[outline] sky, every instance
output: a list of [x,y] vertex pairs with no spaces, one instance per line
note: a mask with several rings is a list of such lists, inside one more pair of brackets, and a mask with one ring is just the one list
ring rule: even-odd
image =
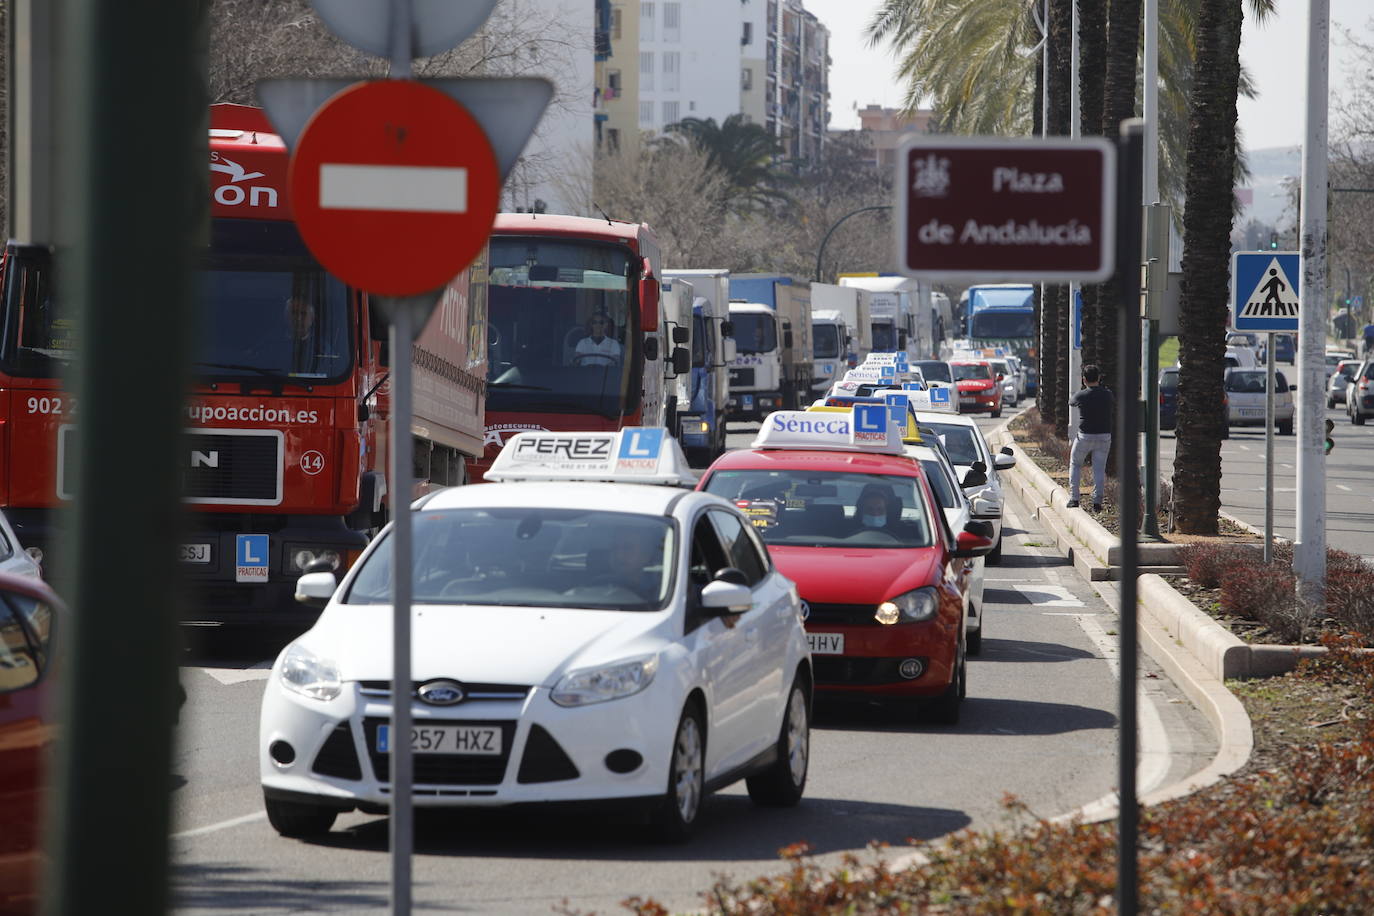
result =
[[[1242,44],[1242,58],[1259,90],[1257,100],[1241,100],[1237,106],[1246,149],[1301,145],[1304,131],[1305,67],[1308,0],[1274,0],[1279,11],[1260,27],[1247,14]],[[873,103],[889,107],[900,106],[905,94],[893,76],[895,64],[887,50],[869,48],[863,33],[880,0],[804,0],[806,6],[831,30],[831,129],[857,128],[857,109]],[[1352,61],[1336,23],[1374,41],[1374,5],[1368,0],[1330,0],[1332,31],[1330,86],[1339,87]]]

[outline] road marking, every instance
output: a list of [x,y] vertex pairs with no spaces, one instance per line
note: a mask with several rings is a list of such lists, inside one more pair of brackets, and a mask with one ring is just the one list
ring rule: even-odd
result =
[[246,682],[266,680],[270,675],[272,662],[264,661],[245,668],[202,668],[201,670],[221,684],[228,686]]
[[1293,469],[1295,465],[1288,463],[1281,463],[1281,467],[1288,469]]
[[1337,488],[1343,491],[1348,492],[1352,492],[1352,488],[1345,485],[1336,484]]
[[1085,607],[1084,602],[1075,597],[1068,589],[1060,585],[1042,584],[1034,588],[1014,586],[1014,589],[1022,594],[1030,604],[1037,606],[1066,607]]
[[1096,617],[1101,615],[1095,612],[1043,612],[1041,616],[1087,617]]
[[208,834],[262,820],[266,818],[266,813],[260,811],[201,827],[172,834],[171,839],[184,839]]
[[1242,450],[1248,451],[1252,450],[1250,446],[1243,444],[1239,444],[1239,448]]

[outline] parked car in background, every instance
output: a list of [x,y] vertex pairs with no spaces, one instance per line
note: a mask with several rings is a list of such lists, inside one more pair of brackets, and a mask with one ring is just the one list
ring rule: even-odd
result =
[[1346,391],[1346,402],[1347,414],[1352,424],[1363,425],[1368,417],[1374,414],[1374,361],[1365,360],[1352,378]]
[[1360,368],[1361,361],[1357,359],[1338,359],[1332,367],[1328,356],[1328,365],[1331,369],[1327,390],[1327,408],[1334,408],[1337,403],[1343,404],[1347,403],[1348,386]]
[[[1224,375],[1223,387],[1227,398],[1228,426],[1264,425],[1266,418],[1266,372],[1258,369],[1227,369]],[[1275,374],[1274,422],[1279,435],[1293,435],[1294,406],[1290,387],[1281,371]]]
[[1266,349],[1266,340],[1263,335],[1253,332],[1230,332],[1226,339],[1226,345],[1228,349],[1235,347],[1248,349],[1254,354],[1259,364],[1264,364],[1267,356]]
[[1274,337],[1274,357],[1277,362],[1295,363],[1296,349],[1295,335],[1277,333]]
[[1166,368],[1159,373],[1159,429],[1164,430],[1176,430],[1177,419],[1179,368]]

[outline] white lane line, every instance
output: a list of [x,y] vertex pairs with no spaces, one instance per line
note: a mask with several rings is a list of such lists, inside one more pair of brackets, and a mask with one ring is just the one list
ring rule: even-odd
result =
[[200,836],[258,821],[265,819],[266,813],[262,811],[229,819],[202,827],[171,834],[171,839],[182,839]]
[[221,684],[228,686],[246,682],[266,680],[270,675],[272,662],[264,661],[245,668],[202,668],[201,670]]
[[1075,597],[1068,589],[1059,585],[1041,584],[1033,588],[1018,586],[1013,587],[1030,603],[1035,606],[1066,607],[1085,607],[1084,602]]
[[1095,612],[1042,612],[1042,616],[1086,617],[1092,617],[1103,616]]
[[1248,451],[1252,450],[1250,446],[1243,444],[1239,444],[1239,448],[1242,450]]
[[1352,492],[1352,488],[1345,485],[1336,484],[1337,488],[1343,491],[1348,492]]

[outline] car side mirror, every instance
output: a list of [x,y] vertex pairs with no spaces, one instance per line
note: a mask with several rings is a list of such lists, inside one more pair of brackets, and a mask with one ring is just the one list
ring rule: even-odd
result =
[[701,606],[706,609],[732,614],[746,613],[753,605],[752,591],[746,585],[723,581],[717,579],[703,587],[701,595]]
[[965,475],[961,482],[961,488],[968,489],[984,486],[988,483],[988,479],[986,471],[976,466],[982,462],[977,462]]
[[1299,390],[1297,384],[1290,383],[1287,387],[1290,392]]
[[971,502],[971,511],[973,516],[977,519],[985,519],[1000,518],[1002,514],[1002,510],[993,500],[982,497],[974,497]]
[[308,572],[298,578],[295,590],[295,600],[308,606],[323,608],[333,595],[337,587],[337,582],[332,572]]
[[973,558],[985,556],[990,553],[995,545],[991,534],[981,534],[971,528],[975,525],[986,525],[990,528],[990,523],[984,522],[970,522],[963,531],[958,534],[953,555],[958,558]]
[[644,357],[646,361],[658,360],[659,350],[658,339],[656,335],[647,335],[644,342]]
[[671,360],[671,366],[674,374],[679,375],[688,374],[691,370],[691,355],[689,350],[683,347],[677,347],[672,351]]
[[1004,374],[1000,373],[997,376],[997,382],[1001,382],[1005,380],[1005,378]]
[[724,363],[731,363],[737,358],[738,354],[736,341],[731,337],[725,337],[722,341],[722,358]]
[[688,328],[681,326],[674,326],[672,330],[672,342],[675,344],[685,344],[689,342],[690,337],[690,333]]
[[995,470],[1006,470],[1014,467],[1016,460],[1014,455],[998,454],[993,458],[993,466]]

